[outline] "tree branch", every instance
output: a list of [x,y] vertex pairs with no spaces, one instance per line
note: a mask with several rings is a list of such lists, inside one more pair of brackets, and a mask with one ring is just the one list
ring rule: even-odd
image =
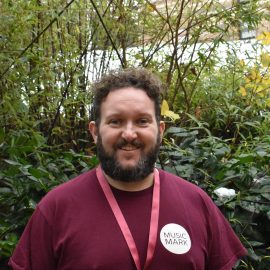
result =
[[28,49],[32,47],[46,31],[50,28],[53,23],[57,21],[60,16],[64,13],[75,0],[71,0],[57,15],[58,16],[55,16],[45,28],[34,38],[33,39],[29,45],[22,51],[4,71],[1,75],[0,78],[0,80],[4,77],[11,68],[17,61],[20,58],[25,54]]
[[98,16],[101,23],[109,39],[117,55],[121,63],[122,68],[123,67],[125,66],[123,61],[118,50],[117,49],[117,48],[108,30],[103,20],[101,15],[98,10],[93,0],[90,0],[91,3],[94,9],[97,14],[97,16]]

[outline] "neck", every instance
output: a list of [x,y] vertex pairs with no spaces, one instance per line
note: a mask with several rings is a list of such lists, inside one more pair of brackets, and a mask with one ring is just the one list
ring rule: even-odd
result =
[[129,182],[119,181],[112,178],[103,172],[105,177],[109,184],[115,188],[120,190],[133,192],[136,191],[140,191],[152,186],[154,181],[154,174],[152,173],[150,174],[145,178],[141,180]]

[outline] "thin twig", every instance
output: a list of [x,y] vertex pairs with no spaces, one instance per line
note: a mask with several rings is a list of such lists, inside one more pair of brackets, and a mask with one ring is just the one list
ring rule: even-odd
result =
[[121,63],[122,68],[123,67],[125,66],[120,54],[118,51],[116,46],[106,26],[103,20],[101,15],[98,10],[93,0],[90,0],[91,3],[94,9],[97,14],[97,16],[98,16],[101,23],[109,39],[117,55]]
[[71,0],[50,22],[38,35],[34,38],[33,39],[29,45],[16,57],[13,61],[4,71],[1,75],[0,78],[0,80],[4,77],[11,68],[17,61],[19,59],[33,46],[46,31],[50,28],[53,23],[57,21],[60,16],[64,13],[64,11],[68,9],[69,7],[75,0]]

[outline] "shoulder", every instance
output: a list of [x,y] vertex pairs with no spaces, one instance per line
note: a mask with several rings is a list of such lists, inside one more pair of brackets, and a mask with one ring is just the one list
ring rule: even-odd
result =
[[45,197],[64,196],[69,192],[74,193],[84,191],[86,187],[87,188],[94,184],[96,177],[96,171],[97,170],[93,169],[91,170],[86,172],[56,187],[51,190]]
[[96,171],[97,170],[93,169],[74,178],[54,188],[45,195],[38,205],[39,209],[43,212],[47,212],[47,209],[54,208],[58,209],[62,207],[67,208],[70,204],[75,206],[79,203],[82,203],[91,196],[91,194],[96,191],[94,190],[98,188],[96,176]]
[[210,209],[216,209],[217,207],[210,196],[203,190],[198,186],[180,177],[168,172],[163,170],[159,170],[160,178],[162,193],[170,199],[182,204],[190,206],[199,211],[202,210],[206,210],[205,214],[210,211]]
[[208,195],[198,186],[178,176],[163,170],[159,169],[159,173],[162,185],[167,188],[172,189],[180,190],[182,194],[183,193],[187,193],[189,195],[193,194],[195,195],[196,194],[204,197],[204,196],[208,197]]

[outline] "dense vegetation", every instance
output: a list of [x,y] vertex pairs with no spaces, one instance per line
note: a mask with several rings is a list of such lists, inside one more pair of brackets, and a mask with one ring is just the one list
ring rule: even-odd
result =
[[[241,261],[237,269],[269,269],[270,261],[270,113],[270,70],[270,32],[264,32],[257,36],[257,40],[247,41],[251,50],[240,53],[243,43],[230,41],[238,36],[239,25],[245,24],[250,30],[269,23],[270,6],[266,1],[252,0],[243,5],[234,0],[232,6],[225,6],[218,1],[208,0],[203,1],[193,0],[165,1],[161,7],[147,0],[128,1],[120,0],[76,0],[67,1],[59,0],[1,0],[0,8],[0,167],[0,269],[7,269],[6,262],[16,244],[29,217],[42,196],[53,187],[98,164],[94,151],[93,144],[87,131],[91,101],[91,83],[110,69],[117,67],[144,66],[157,73],[162,79],[167,89],[164,94],[163,114],[167,129],[157,165],[175,173],[202,187],[214,199],[230,222],[249,252],[249,256]],[[229,195],[219,192],[221,187],[231,191]]]

